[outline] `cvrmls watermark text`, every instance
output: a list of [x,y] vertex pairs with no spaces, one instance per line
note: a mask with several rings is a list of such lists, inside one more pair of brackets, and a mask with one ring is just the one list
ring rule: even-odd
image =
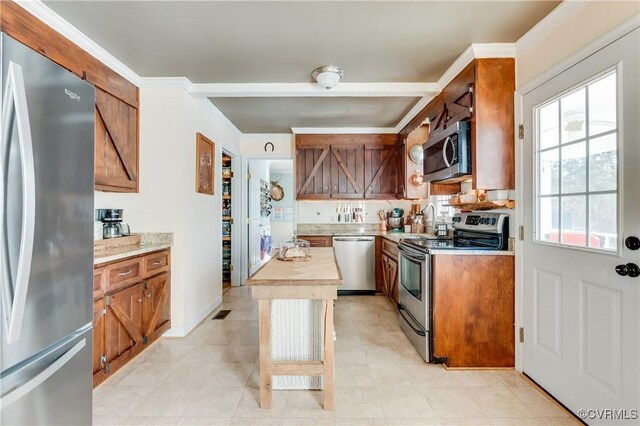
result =
[[586,419],[613,420],[635,420],[639,418],[639,414],[637,409],[580,409],[577,413],[578,417],[582,419]]

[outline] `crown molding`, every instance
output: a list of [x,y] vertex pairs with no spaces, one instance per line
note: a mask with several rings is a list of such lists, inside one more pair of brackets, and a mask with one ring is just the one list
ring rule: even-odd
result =
[[230,121],[230,119],[219,110],[211,101],[206,98],[191,98],[202,103],[204,107],[210,109],[213,115],[217,117],[229,127],[229,128],[236,136],[239,140],[243,134],[234,123]]
[[60,16],[39,0],[14,0],[18,5],[34,16],[81,48],[104,64],[137,86],[141,85],[141,77],[128,67]]
[[396,128],[384,127],[324,127],[320,128],[304,127],[292,127],[291,130],[293,134],[392,134],[397,133]]
[[581,8],[587,4],[589,0],[564,0],[554,9],[534,26],[518,40],[515,42],[516,51],[522,51],[544,37],[548,33],[566,20]]
[[189,92],[194,85],[187,77],[182,76],[182,77],[141,77],[140,87],[147,88],[179,88]]
[[314,83],[228,83],[192,84],[188,93],[195,97],[421,97],[431,93],[439,93],[441,89],[436,83],[392,82],[390,83],[343,83],[329,90],[325,89]]

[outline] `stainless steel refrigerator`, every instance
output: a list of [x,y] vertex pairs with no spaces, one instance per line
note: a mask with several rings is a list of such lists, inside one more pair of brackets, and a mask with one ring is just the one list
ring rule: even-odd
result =
[[0,33],[2,85],[0,168],[2,183],[0,190],[0,281],[1,290],[0,317],[1,341],[0,366],[0,425],[24,424],[91,424],[92,402],[92,327],[94,116],[94,89],[76,76],[4,34]]

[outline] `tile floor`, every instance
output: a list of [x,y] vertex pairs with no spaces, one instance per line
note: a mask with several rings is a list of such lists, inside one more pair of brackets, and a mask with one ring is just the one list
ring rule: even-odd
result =
[[206,320],[185,338],[162,338],[94,390],[94,424],[101,425],[348,425],[556,425],[579,424],[513,370],[471,371],[448,371],[440,366],[424,363],[400,329],[393,305],[381,296],[339,298],[335,307],[336,347],[336,411],[322,411],[322,393],[317,391],[274,391],[272,410],[261,410],[258,405],[259,395],[257,304],[250,299],[248,288],[233,288],[225,294],[222,309],[233,310],[225,320]]

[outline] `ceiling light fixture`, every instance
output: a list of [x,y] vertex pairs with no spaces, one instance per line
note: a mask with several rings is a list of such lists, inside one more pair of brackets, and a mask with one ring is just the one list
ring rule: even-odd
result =
[[316,81],[319,85],[329,90],[336,86],[344,75],[344,73],[342,69],[336,66],[324,66],[316,69],[312,72],[312,76]]

